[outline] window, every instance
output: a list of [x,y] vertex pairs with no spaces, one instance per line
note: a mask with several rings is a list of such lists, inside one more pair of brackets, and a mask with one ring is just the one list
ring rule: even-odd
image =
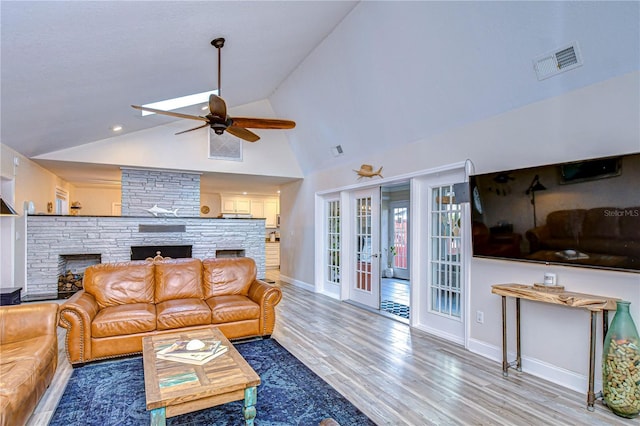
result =
[[69,214],[69,196],[68,191],[60,187],[56,187],[55,192],[55,213],[59,215],[64,215]]

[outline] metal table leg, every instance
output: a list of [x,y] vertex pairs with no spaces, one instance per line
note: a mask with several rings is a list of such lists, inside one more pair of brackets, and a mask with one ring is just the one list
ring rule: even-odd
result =
[[507,334],[506,311],[506,296],[502,296],[502,355],[503,359],[502,364],[503,376],[508,377],[508,370],[509,364],[507,358]]
[[521,345],[521,332],[520,309],[520,302],[521,302],[520,298],[516,298],[516,351],[517,349],[516,358],[516,367],[517,371],[521,372],[522,370]]
[[587,403],[587,408],[590,412],[595,410],[594,405],[595,400],[594,385],[595,358],[596,340],[596,335],[597,313],[596,311],[591,311],[590,314],[591,318],[590,337],[590,350],[588,386]]

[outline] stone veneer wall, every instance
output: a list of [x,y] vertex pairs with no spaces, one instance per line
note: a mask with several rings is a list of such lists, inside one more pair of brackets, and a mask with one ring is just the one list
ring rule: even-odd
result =
[[[216,257],[216,250],[244,249],[246,256],[254,259],[257,266],[257,277],[265,278],[265,226],[264,219],[165,218],[157,217],[144,217],[40,216],[27,216],[27,254],[26,269],[27,283],[22,290],[23,301],[57,298],[57,281],[60,255],[87,254],[100,254],[102,263],[130,260],[130,247],[148,245],[192,245],[192,257],[202,259]],[[164,226],[185,225],[185,232],[139,232],[139,225]]]
[[149,214],[146,210],[151,208],[156,204],[161,208],[172,210],[178,209],[177,216],[182,217],[200,217],[200,174],[195,173],[145,169],[122,168],[121,177],[121,201],[122,207],[121,216],[143,216]]

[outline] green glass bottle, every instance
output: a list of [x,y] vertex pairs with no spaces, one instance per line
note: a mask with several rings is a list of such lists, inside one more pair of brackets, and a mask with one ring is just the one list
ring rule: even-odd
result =
[[618,301],[616,312],[605,338],[603,353],[603,393],[605,403],[616,415],[627,418],[636,417],[640,412],[640,362],[639,335],[629,311],[630,302]]

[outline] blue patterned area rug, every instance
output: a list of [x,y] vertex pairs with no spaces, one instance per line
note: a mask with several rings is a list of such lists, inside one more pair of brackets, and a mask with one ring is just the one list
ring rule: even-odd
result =
[[[343,425],[375,425],[365,415],[273,339],[248,342],[234,345],[261,378],[261,384],[258,388],[256,425],[317,425],[323,419],[331,417]],[[74,370],[50,424],[54,426],[83,425],[149,425],[150,415],[146,409],[142,357],[133,357],[90,364]],[[242,400],[167,419],[167,425],[195,426],[206,425],[243,425]]]

